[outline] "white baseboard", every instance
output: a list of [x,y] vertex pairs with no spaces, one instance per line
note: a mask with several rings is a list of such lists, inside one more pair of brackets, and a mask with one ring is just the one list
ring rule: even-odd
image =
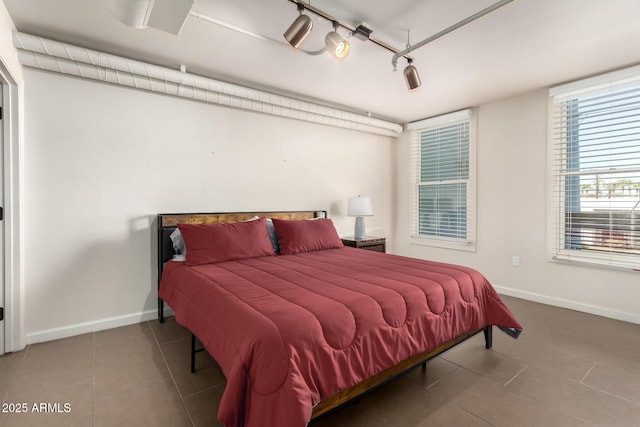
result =
[[[149,310],[143,312],[97,320],[34,332],[26,335],[26,341],[27,345],[55,340],[109,329],[140,323],[158,318],[158,310]],[[174,315],[173,311],[169,307],[165,305],[164,313],[165,317]]]
[[504,287],[494,286],[497,292],[500,294],[549,305],[578,311],[632,323],[640,324],[640,315],[636,313],[625,312],[588,304],[581,303],[531,292]]

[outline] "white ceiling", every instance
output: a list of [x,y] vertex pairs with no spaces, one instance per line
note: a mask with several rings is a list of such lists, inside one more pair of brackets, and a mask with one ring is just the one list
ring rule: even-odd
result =
[[[152,28],[136,29],[126,26],[114,18],[103,0],[3,0],[18,30],[164,66],[185,65],[188,72],[306,99],[402,123],[485,103],[539,88],[630,65],[640,63],[640,0],[518,0],[412,53],[423,83],[419,89],[408,91],[401,73],[407,61],[401,60],[395,73],[391,64],[392,53],[372,43],[351,38],[351,53],[344,62],[336,62],[326,54],[311,56],[284,45],[254,38],[192,16],[188,16],[180,34],[176,36]],[[407,42],[407,29],[414,44],[487,7],[498,0],[313,0],[311,4],[349,25],[365,21],[373,30],[372,36],[402,50]],[[296,5],[287,0],[195,0],[193,11],[275,40],[283,40],[282,33],[297,16]],[[310,51],[322,48],[324,36],[332,28],[329,22],[307,12],[314,21],[314,31],[301,47]]]

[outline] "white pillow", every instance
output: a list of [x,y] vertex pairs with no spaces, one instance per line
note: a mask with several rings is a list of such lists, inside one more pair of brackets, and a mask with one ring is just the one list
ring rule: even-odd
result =
[[268,234],[273,248],[275,253],[278,254],[280,253],[280,246],[278,237],[272,221],[271,218],[267,218],[267,224]]
[[170,234],[170,238],[172,241],[173,247],[176,254],[185,255],[186,255],[186,246],[182,236],[178,227]]

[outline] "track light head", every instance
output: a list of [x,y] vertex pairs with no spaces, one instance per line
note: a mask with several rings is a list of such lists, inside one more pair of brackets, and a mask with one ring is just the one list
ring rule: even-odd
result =
[[411,90],[418,88],[421,84],[421,82],[417,68],[412,64],[413,60],[408,60],[409,64],[405,68],[403,72],[408,89]]
[[301,13],[304,11],[304,6],[298,4],[298,9],[300,12],[300,14],[283,34],[288,43],[295,48],[298,48],[312,30],[313,26],[312,19],[308,16]]
[[325,38],[325,44],[328,52],[336,59],[341,60],[347,57],[350,51],[350,43],[341,36],[337,31],[337,23],[334,23],[334,31],[328,33]]

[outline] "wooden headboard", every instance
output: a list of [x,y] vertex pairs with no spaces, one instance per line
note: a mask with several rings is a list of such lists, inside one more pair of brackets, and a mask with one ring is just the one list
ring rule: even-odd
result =
[[[158,281],[159,285],[163,269],[164,263],[172,259],[175,254],[172,242],[170,238],[171,233],[176,229],[178,224],[212,224],[244,221],[256,217],[261,217],[294,220],[318,218],[325,218],[328,212],[320,210],[318,211],[287,211],[265,212],[240,212],[218,213],[170,213],[157,215],[158,249],[158,259],[157,263]],[[162,300],[158,297],[158,312],[160,321],[163,322],[163,309],[164,305]]]

